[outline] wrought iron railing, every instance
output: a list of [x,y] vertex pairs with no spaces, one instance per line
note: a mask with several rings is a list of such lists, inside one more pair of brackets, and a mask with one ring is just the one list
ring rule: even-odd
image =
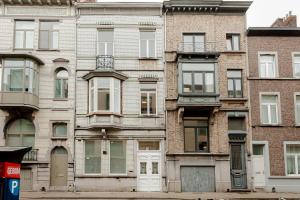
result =
[[96,58],[96,69],[99,70],[110,70],[114,69],[114,57],[110,55],[98,55]]
[[201,53],[210,52],[214,52],[216,51],[216,47],[215,42],[181,42],[179,45],[178,50],[179,52],[192,53]]
[[32,150],[25,154],[23,158],[23,161],[37,161],[38,149],[32,149]]

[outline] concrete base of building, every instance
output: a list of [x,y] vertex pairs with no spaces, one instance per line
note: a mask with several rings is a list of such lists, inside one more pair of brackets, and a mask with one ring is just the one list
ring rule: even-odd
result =
[[296,193],[300,193],[300,188],[299,190],[300,182],[300,177],[294,177],[276,176],[272,176],[274,177],[270,177],[267,179],[266,186],[258,188],[255,188],[256,191],[260,191],[262,190],[266,192],[281,192]]

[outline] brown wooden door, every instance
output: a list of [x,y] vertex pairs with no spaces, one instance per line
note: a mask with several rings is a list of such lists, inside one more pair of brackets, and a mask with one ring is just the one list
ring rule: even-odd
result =
[[51,170],[50,185],[53,186],[67,186],[67,177],[68,169],[68,154],[66,150],[62,147],[58,147],[54,149],[53,148],[51,155]]

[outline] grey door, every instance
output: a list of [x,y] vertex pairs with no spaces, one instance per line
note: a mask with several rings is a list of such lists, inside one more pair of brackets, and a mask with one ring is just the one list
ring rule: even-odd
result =
[[51,158],[51,169],[50,186],[67,186],[67,181],[68,161],[68,155],[66,150],[62,147],[56,147],[53,151],[52,149]]
[[21,173],[20,186],[22,191],[31,191],[32,189],[32,177],[33,179],[32,174],[32,170],[30,169],[21,169]]
[[232,189],[246,189],[247,187],[247,176],[246,171],[245,154],[245,150],[244,143],[231,143],[231,181]]
[[215,192],[215,168],[213,167],[190,166],[189,166],[184,166],[186,167],[181,167],[181,191],[184,192]]

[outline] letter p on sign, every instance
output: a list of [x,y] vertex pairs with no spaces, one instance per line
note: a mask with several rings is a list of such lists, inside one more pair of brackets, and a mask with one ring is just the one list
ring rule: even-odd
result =
[[9,187],[10,193],[14,195],[15,196],[17,196],[19,193],[19,184],[20,180],[18,179],[10,179],[9,182]]

